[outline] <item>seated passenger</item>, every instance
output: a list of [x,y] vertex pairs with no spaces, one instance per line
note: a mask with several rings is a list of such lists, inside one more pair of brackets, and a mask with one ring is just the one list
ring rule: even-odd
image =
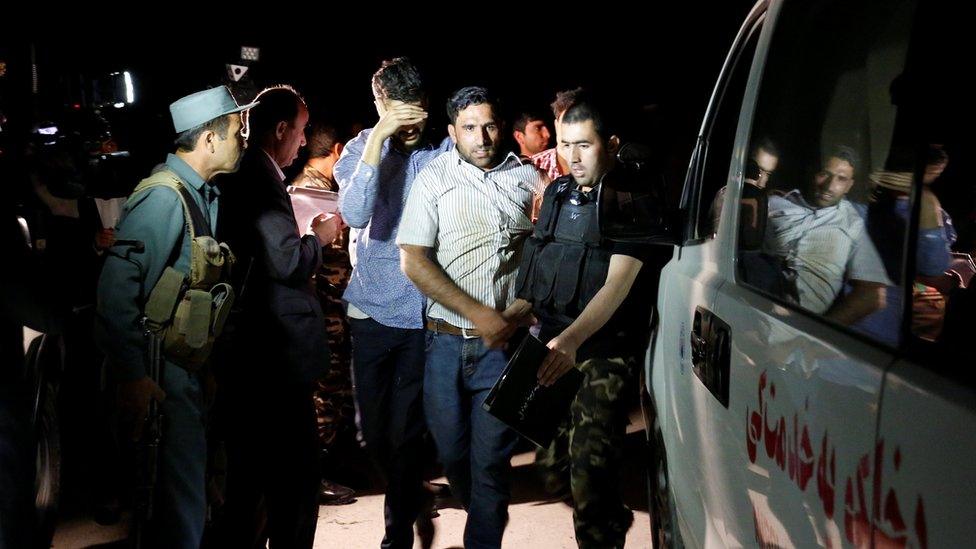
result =
[[[754,148],[749,158],[744,176],[744,182],[764,190],[768,183],[769,178],[777,168],[779,161],[779,152],[774,143],[767,138],[762,138]],[[712,233],[717,232],[726,193],[728,188],[724,185],[716,194],[712,202],[709,215],[712,220]]]
[[961,283],[958,275],[951,276],[946,272],[950,269],[952,248],[957,236],[950,217],[931,188],[948,164],[948,155],[939,146],[930,146],[922,184],[916,257],[916,283],[913,289],[913,306],[912,333],[923,340],[936,341],[942,333],[947,309],[947,295]]
[[[849,147],[839,147],[828,156],[821,169],[803,190],[795,189],[782,196],[770,196],[768,209],[769,215],[763,252],[780,260],[783,275],[789,282],[793,299],[804,308],[816,313],[822,313],[836,322],[847,325],[885,306],[885,286],[891,284],[877,251],[867,234],[861,217],[845,197],[854,184],[855,154]],[[841,295],[845,282],[849,284],[851,292]]]
[[[916,251],[914,298],[913,331],[922,338],[935,340],[940,330],[945,311],[945,295],[955,287],[958,279],[944,274],[950,265],[952,245],[957,238],[950,219],[930,187],[946,167],[948,157],[940,148],[932,147],[929,151],[922,182],[919,224]],[[869,177],[875,187],[871,204],[866,210],[868,233],[878,244],[878,251],[890,277],[900,280],[903,263],[903,243],[910,217],[910,193],[914,175],[909,162],[904,162],[901,170],[884,169],[873,172]],[[885,309],[862,319],[856,324],[859,329],[883,341],[893,344],[900,342],[899,329],[903,312],[903,294],[900,284],[887,290]]]

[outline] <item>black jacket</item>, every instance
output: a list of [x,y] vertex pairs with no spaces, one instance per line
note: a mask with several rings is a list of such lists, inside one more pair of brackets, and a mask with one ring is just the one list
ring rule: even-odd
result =
[[246,151],[238,172],[225,176],[219,184],[221,199],[217,231],[218,240],[228,243],[238,260],[233,277],[241,311],[235,323],[234,354],[239,357],[229,373],[249,373],[272,382],[309,382],[325,373],[330,359],[326,336],[324,316],[311,281],[322,260],[321,247],[315,235],[300,236],[285,183],[280,181],[271,159],[257,146]]

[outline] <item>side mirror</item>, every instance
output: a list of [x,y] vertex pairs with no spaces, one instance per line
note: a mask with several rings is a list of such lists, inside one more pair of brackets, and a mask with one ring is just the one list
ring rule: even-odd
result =
[[616,167],[603,177],[599,193],[599,218],[601,235],[605,238],[616,241],[653,244],[673,245],[678,243],[677,212],[668,204],[665,177],[652,169],[652,156],[650,148],[634,143],[626,143],[618,150]]

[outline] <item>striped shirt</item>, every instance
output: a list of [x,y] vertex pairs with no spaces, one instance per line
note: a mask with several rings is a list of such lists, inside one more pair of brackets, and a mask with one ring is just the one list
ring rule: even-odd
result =
[[[415,180],[409,195],[397,236],[397,243],[433,248],[437,262],[459,288],[481,303],[500,311],[512,303],[515,297],[515,281],[524,241],[532,230],[531,215],[533,200],[544,191],[548,178],[529,163],[524,164],[511,152],[498,166],[485,171],[465,161],[455,148],[430,162]],[[432,300],[428,300],[427,316],[464,328],[475,328],[471,321]]]
[[834,206],[818,208],[809,205],[797,189],[783,196],[773,196],[769,198],[768,221],[764,246],[766,252],[783,260],[785,268],[796,272],[796,288],[801,306],[816,313],[825,313],[839,294],[846,280],[855,280],[891,285],[880,257],[867,233],[861,217],[846,198]]

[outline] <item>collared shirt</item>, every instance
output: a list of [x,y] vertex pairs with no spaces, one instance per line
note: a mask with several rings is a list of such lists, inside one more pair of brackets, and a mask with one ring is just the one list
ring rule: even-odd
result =
[[320,172],[310,165],[306,165],[301,173],[292,181],[292,185],[298,187],[322,189],[336,192],[339,188],[334,178]]
[[880,257],[865,228],[862,218],[848,200],[842,199],[837,205],[816,209],[805,201],[800,191],[794,190],[784,196],[771,196],[769,202],[769,218],[764,245],[765,252],[783,259],[785,268],[796,272],[796,288],[801,306],[816,313],[823,313],[832,305],[847,280],[856,280],[891,285]]
[[423,329],[425,298],[401,271],[399,249],[396,244],[397,232],[405,202],[415,177],[431,160],[446,150],[448,139],[439,146],[429,144],[406,154],[390,146],[389,138],[383,143],[378,166],[374,167],[362,161],[365,144],[372,129],[366,129],[347,144],[334,168],[334,175],[339,185],[339,208],[344,221],[354,229],[359,229],[351,240],[354,270],[342,298],[350,305],[350,316],[367,316],[388,327]]
[[[113,254],[107,254],[98,285],[95,332],[99,344],[122,381],[136,380],[146,375],[143,357],[143,334],[139,322],[142,316],[142,305],[168,265],[187,274],[190,270],[190,241],[179,196],[169,188],[156,187],[131,196],[126,202],[116,232],[118,239],[143,242],[143,251],[122,245],[113,246]],[[168,169],[185,183],[193,200],[208,215],[212,230],[216,227],[219,190],[202,179],[193,169],[177,156],[169,154],[165,163],[154,170]],[[180,250],[179,255],[170,263],[177,245]]]
[[[513,152],[494,168],[485,171],[465,161],[455,148],[430,163],[417,177],[407,202],[396,243],[434,248],[437,262],[459,288],[481,303],[500,311],[512,303],[515,297],[515,281],[524,241],[532,230],[531,215],[534,198],[542,194],[549,179],[531,164],[523,164]],[[428,316],[464,328],[474,328],[473,322],[432,300],[427,307]]]
[[531,163],[544,172],[553,181],[563,175],[560,170],[558,160],[558,156],[556,148],[550,148],[536,154],[530,158]]
[[279,182],[285,182],[285,176],[281,168],[274,159],[267,151],[262,148],[261,151],[268,159],[275,170],[276,175]]
[[198,191],[189,193],[202,211],[208,213],[212,233],[216,229],[217,219],[217,198],[220,194],[219,188],[204,181],[200,175],[175,154],[168,154],[164,165],[192,189]]

